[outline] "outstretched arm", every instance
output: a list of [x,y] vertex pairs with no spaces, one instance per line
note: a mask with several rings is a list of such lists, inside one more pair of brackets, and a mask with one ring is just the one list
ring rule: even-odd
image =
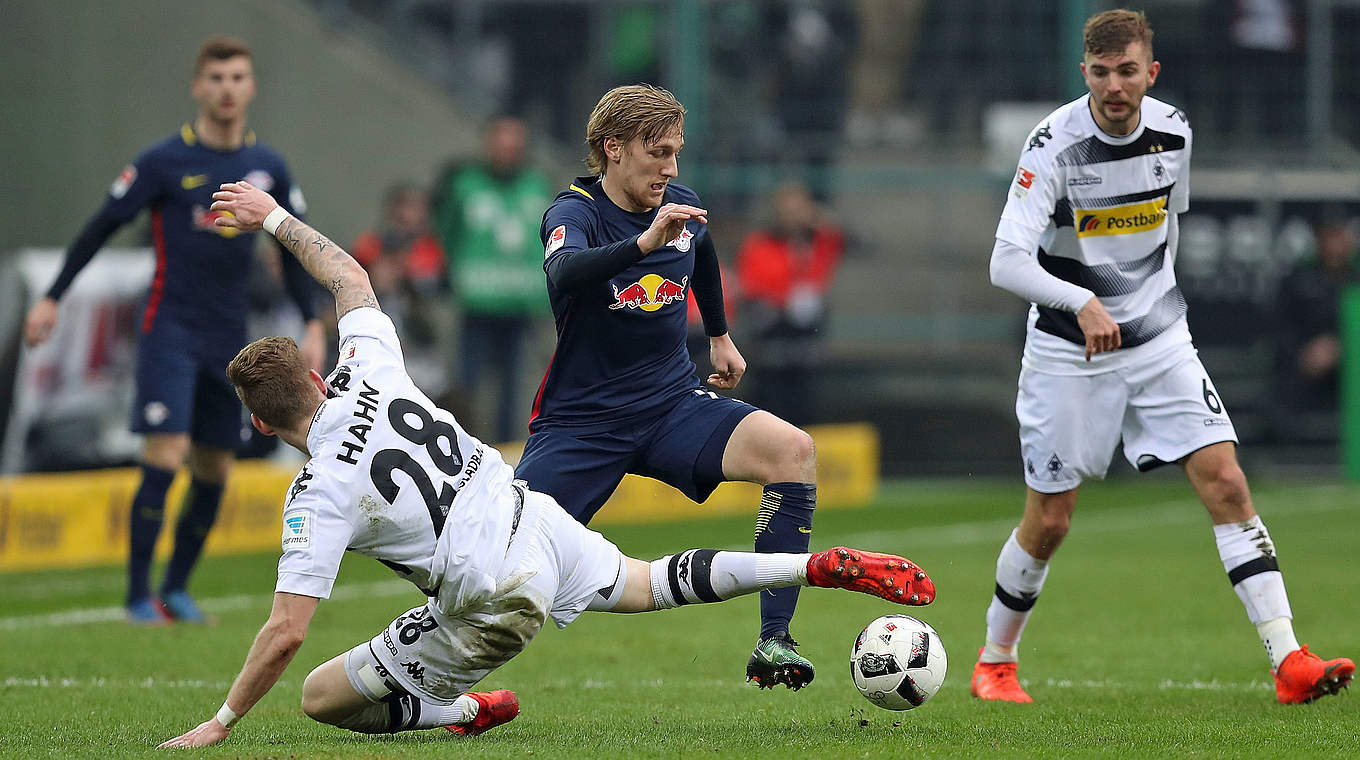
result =
[[160,747],[197,747],[215,744],[227,738],[233,724],[258,702],[277,681],[293,658],[303,641],[319,600],[314,597],[283,592],[277,592],[269,619],[257,635],[242,669],[230,689],[226,700],[217,715],[182,735],[162,743]]
[[219,216],[214,224],[246,231],[264,229],[274,235],[283,246],[289,250],[308,273],[335,297],[337,318],[355,309],[365,307],[379,308],[366,272],[349,254],[329,239],[282,209],[272,196],[243,181],[223,184],[213,198],[212,210],[231,212],[231,216]]

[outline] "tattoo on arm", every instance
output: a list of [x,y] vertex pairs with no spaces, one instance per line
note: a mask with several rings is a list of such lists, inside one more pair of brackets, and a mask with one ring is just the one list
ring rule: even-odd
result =
[[288,217],[278,228],[276,237],[283,246],[293,253],[306,271],[320,283],[328,288],[335,298],[338,318],[357,308],[366,307],[378,308],[378,303],[364,270],[348,253],[323,235],[294,217]]

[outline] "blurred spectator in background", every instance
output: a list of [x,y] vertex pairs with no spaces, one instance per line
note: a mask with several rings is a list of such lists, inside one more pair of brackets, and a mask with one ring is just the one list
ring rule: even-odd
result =
[[787,140],[779,149],[806,167],[809,185],[818,200],[824,201],[829,197],[830,181],[828,171],[836,156],[847,111],[850,88],[849,73],[857,28],[853,9],[844,0],[794,0],[786,3],[773,3],[768,8],[765,26],[776,46],[773,91],[775,113]]
[[[529,393],[520,394],[525,352],[534,326],[544,315],[543,247],[538,234],[543,213],[554,197],[546,174],[526,163],[527,128],[519,119],[505,116],[494,119],[486,130],[484,159],[475,163],[451,166],[437,183],[435,209],[438,230],[449,259],[449,279],[454,297],[463,312],[460,359],[457,375],[465,391],[474,392],[488,367],[494,371],[496,394],[478,393],[477,416],[498,442],[522,438],[523,428],[517,423],[527,417]],[[494,425],[486,419],[490,395],[498,396]]]
[[[353,256],[367,271],[375,293],[381,298],[404,336],[418,338],[419,334],[425,334],[427,345],[430,341],[428,328],[422,331],[421,301],[430,299],[444,287],[445,257],[439,241],[431,230],[429,196],[424,190],[411,183],[399,183],[390,187],[385,195],[382,219],[378,227],[361,233],[352,246]],[[417,336],[409,335],[413,327]]]
[[1276,396],[1281,436],[1292,440],[1317,439],[1317,420],[1298,413],[1319,412],[1335,413],[1338,408],[1338,384],[1341,347],[1338,335],[1340,297],[1346,286],[1360,284],[1360,271],[1357,267],[1357,237],[1354,219],[1341,206],[1328,206],[1322,212],[1316,228],[1316,258],[1301,264],[1282,280],[1276,301],[1278,388]]
[[739,248],[736,258],[741,307],[750,334],[757,340],[757,357],[751,365],[759,368],[758,405],[798,426],[816,419],[816,402],[813,381],[825,311],[825,298],[845,246],[843,231],[827,219],[805,184],[788,183],[780,187],[773,196],[774,221],[768,228],[753,231]]

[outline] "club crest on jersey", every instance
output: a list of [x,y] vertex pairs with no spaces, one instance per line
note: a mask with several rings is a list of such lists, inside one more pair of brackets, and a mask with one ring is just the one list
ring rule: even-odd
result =
[[285,552],[290,548],[306,548],[310,546],[310,512],[300,511],[284,515],[284,530],[282,542],[282,547]]
[[217,226],[214,221],[219,218],[235,216],[228,211],[214,211],[196,203],[191,210],[191,221],[194,228],[201,231],[212,232],[224,238],[233,238],[241,232],[237,228]]
[[674,240],[668,241],[667,246],[672,246],[681,252],[687,252],[691,246],[691,240],[695,235],[685,227]]
[[1097,236],[1135,234],[1156,229],[1164,223],[1167,215],[1166,198],[1160,198],[1152,201],[1096,210],[1074,209],[1073,214],[1076,221],[1076,234],[1078,238]]
[[618,286],[611,283],[615,301],[608,306],[613,310],[628,308],[651,312],[677,301],[684,301],[687,290],[688,276],[683,277],[681,282],[677,283],[658,274],[648,274],[636,282],[620,290]]
[[545,250],[545,259],[549,257],[556,251],[561,248],[565,241],[565,225],[558,225],[550,234]]
[[268,193],[273,187],[275,183],[274,179],[271,174],[263,170],[253,170],[244,177],[244,181]]
[[128,165],[122,171],[112,184],[108,193],[115,199],[120,199],[124,197],[137,177],[137,171],[134,165]]

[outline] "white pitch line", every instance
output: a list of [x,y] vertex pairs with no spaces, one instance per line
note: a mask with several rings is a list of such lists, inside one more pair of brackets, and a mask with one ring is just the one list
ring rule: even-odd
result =
[[[0,631],[121,621],[125,619],[126,611],[121,605],[91,608],[79,608],[57,612],[0,618]],[[357,584],[338,585],[333,589],[330,599],[340,601],[367,598],[400,596],[404,593],[419,593],[413,585],[397,579]],[[202,599],[199,604],[207,611],[215,613],[230,612],[270,604],[274,594],[240,594]]]

